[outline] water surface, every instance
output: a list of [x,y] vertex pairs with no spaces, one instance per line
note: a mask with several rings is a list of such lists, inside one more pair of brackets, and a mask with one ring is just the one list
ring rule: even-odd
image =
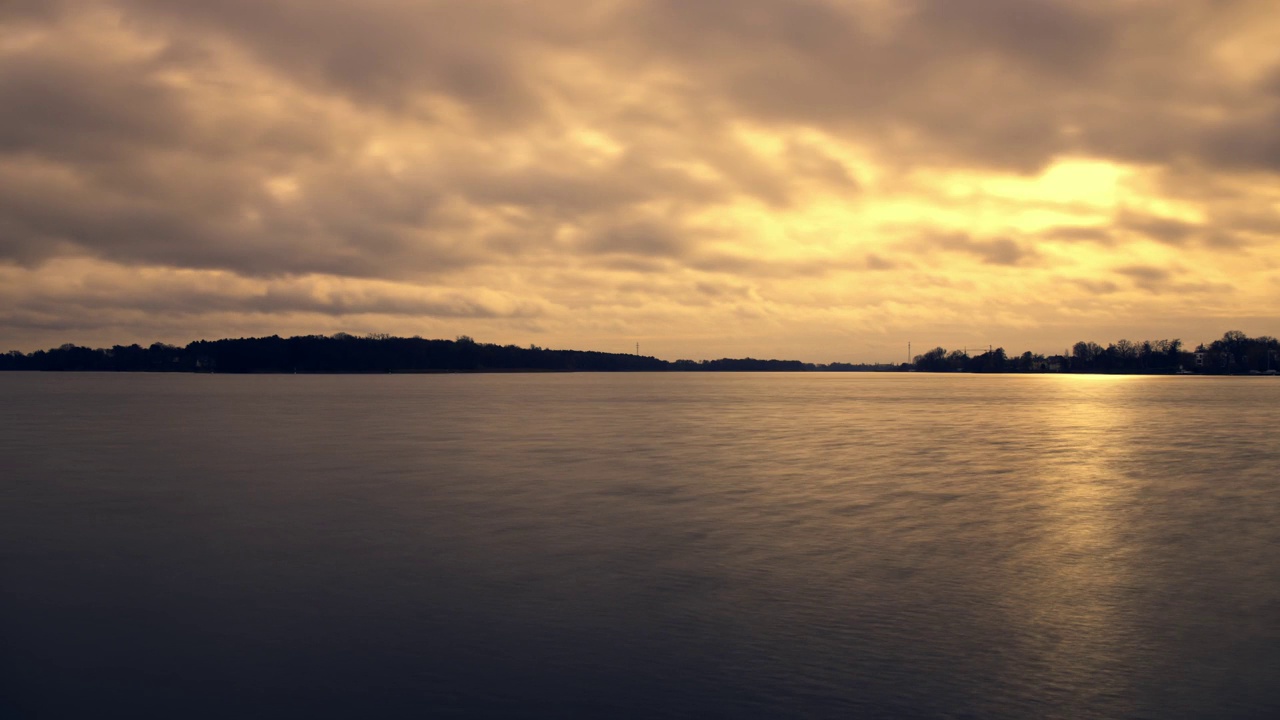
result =
[[1280,717],[1280,381],[1270,378],[808,374],[623,374],[362,376],[251,376],[0,373],[0,714],[34,717],[478,716],[789,717]]

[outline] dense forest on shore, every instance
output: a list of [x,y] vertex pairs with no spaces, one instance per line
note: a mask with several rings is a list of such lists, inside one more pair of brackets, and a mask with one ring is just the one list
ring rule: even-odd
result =
[[795,360],[730,359],[669,361],[638,355],[479,343],[464,335],[454,340],[391,337],[387,335],[355,336],[341,333],[331,336],[268,337],[194,341],[183,347],[160,343],[95,349],[70,344],[25,354],[16,350],[0,356],[0,370],[263,373],[510,372],[623,371],[846,371],[1142,373],[1275,374],[1280,367],[1280,341],[1267,336],[1253,338],[1232,330],[1216,341],[1187,351],[1180,340],[1118,341],[1103,347],[1095,343],[1080,341],[1064,354],[1047,356],[1028,352],[1010,357],[1001,347],[976,355],[938,347],[901,364],[807,363]]
[[230,373],[340,373],[451,372],[685,371],[692,370],[727,371],[809,371],[817,366],[794,361],[744,359],[694,362],[687,360],[673,362],[637,355],[478,343],[465,335],[454,340],[391,337],[386,335],[355,336],[343,333],[330,336],[263,337],[191,342],[186,347],[156,343],[146,347],[135,345],[96,349],[67,344],[55,349],[24,354],[16,351],[0,356],[0,370],[209,372]]
[[1008,356],[1003,348],[995,348],[977,355],[958,350],[951,351],[938,347],[914,358],[910,369],[929,372],[1044,372],[1150,374],[1190,373],[1211,374],[1275,374],[1280,368],[1280,340],[1267,336],[1252,338],[1240,331],[1232,331],[1208,344],[1200,344],[1193,350],[1187,350],[1180,339],[1135,342],[1123,339],[1103,347],[1093,342],[1080,341],[1063,354],[1048,356],[1026,352],[1016,356]]

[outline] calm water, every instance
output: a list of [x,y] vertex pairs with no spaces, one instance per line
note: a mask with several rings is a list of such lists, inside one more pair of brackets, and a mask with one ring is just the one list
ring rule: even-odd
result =
[[393,376],[0,375],[0,715],[22,717],[536,716],[731,717],[1277,717],[1280,708],[1280,380],[1270,378],[697,374]]

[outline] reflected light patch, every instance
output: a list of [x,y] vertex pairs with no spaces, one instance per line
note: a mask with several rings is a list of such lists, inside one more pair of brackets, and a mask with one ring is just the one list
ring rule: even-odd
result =
[[1137,375],[1109,374],[1075,374],[1066,373],[1062,374],[1053,374],[1049,376],[1056,382],[1067,385],[1122,385],[1146,381],[1151,379],[1150,377]]

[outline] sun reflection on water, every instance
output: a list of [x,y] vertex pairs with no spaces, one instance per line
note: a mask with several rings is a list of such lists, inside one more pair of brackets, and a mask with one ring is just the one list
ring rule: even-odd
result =
[[1083,681],[1076,686],[1098,694],[1127,695],[1128,688],[1112,686],[1139,643],[1123,609],[1133,558],[1126,536],[1127,514],[1132,512],[1135,484],[1123,469],[1133,450],[1126,430],[1142,421],[1133,402],[1144,378],[1093,375],[1054,377],[1051,403],[1034,420],[1031,445],[1039,471],[1029,484],[1033,502],[1026,510],[1037,527],[1033,546],[1020,553],[1015,587],[1010,588],[1014,625],[1047,668],[1068,668]]

